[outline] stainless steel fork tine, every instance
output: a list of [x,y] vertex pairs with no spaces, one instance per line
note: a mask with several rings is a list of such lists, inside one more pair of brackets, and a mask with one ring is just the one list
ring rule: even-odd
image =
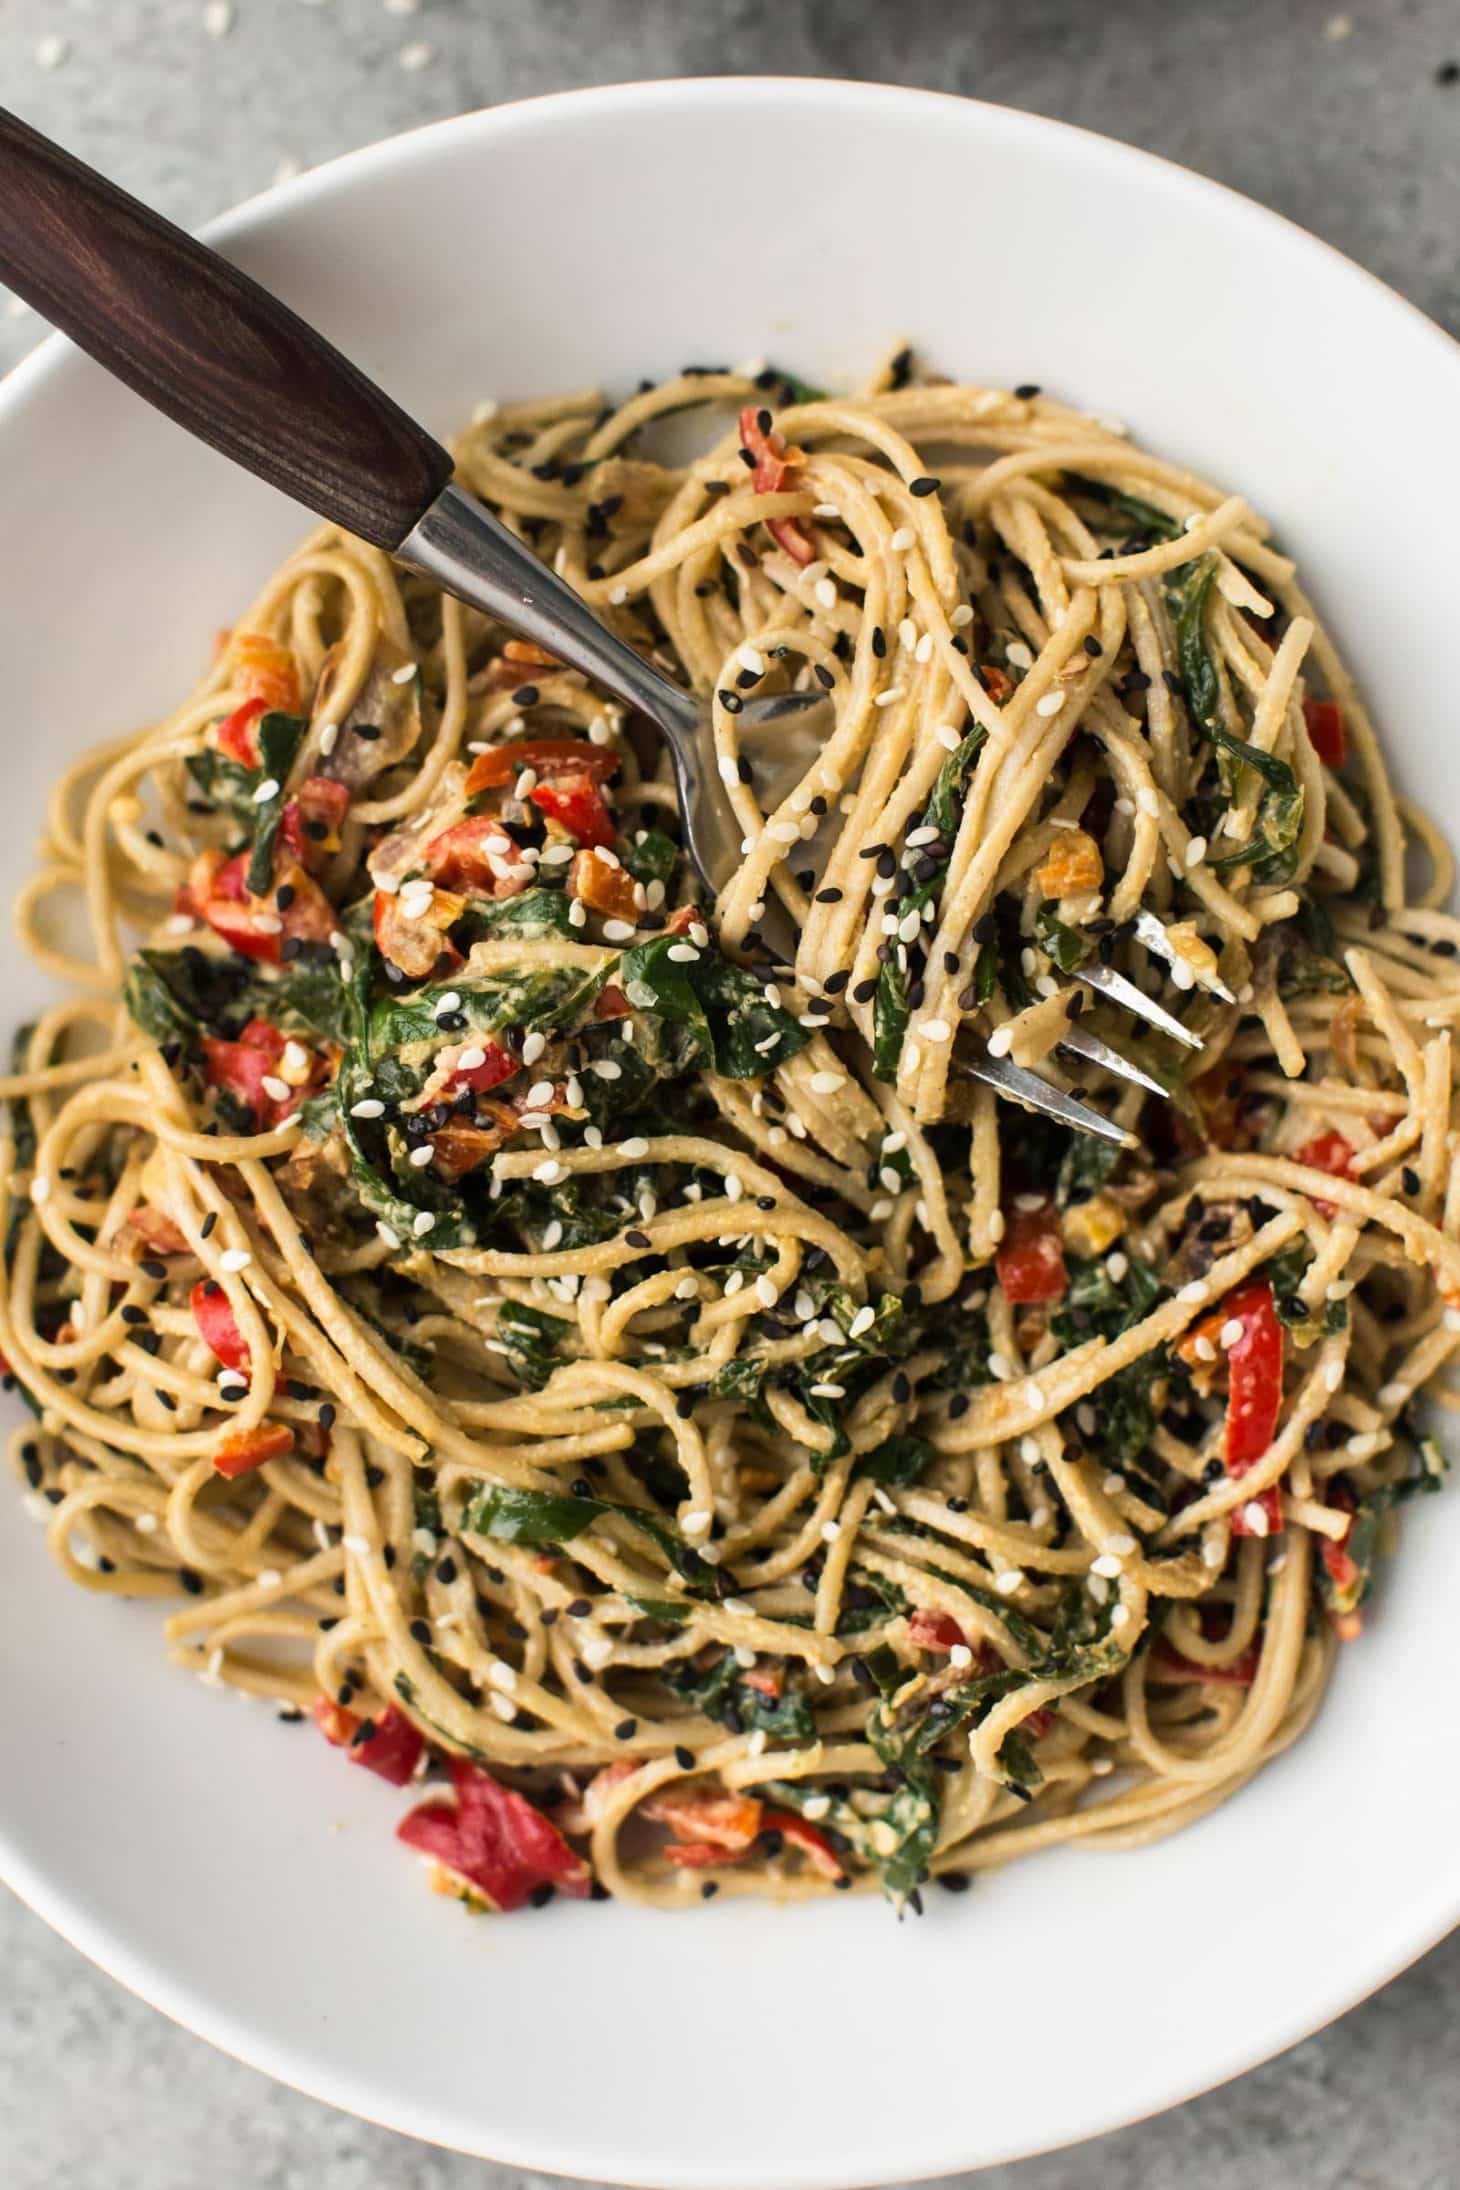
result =
[[1058,1043],[1057,1047],[1103,1069],[1114,1076],[1164,1098],[1169,1092],[1162,1084],[1097,1035],[1078,1025],[1072,1025]]
[[1099,962],[1078,968],[1075,976],[1113,1002],[1121,1005],[1152,1026],[1190,1049],[1198,1051],[1203,1047],[1202,1039],[1185,1027],[1161,1006],[1148,997],[1125,976]]
[[[1156,915],[1143,908],[1135,915],[1134,928],[1136,939],[1150,951],[1174,967],[1186,964],[1170,940],[1164,925]],[[1233,993],[1215,974],[1207,974],[1188,968],[1194,982],[1230,1005],[1237,1001]]]
[[1137,1137],[1118,1126],[1092,1106],[1064,1093],[1038,1074],[1007,1059],[992,1057],[983,1042],[966,1035],[960,1042],[954,1061],[954,1069],[1072,1128],[1124,1147],[1138,1147]]

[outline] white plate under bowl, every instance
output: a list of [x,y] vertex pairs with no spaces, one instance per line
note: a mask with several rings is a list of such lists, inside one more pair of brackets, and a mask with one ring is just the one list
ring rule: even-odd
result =
[[[432,1896],[390,1833],[400,1802],[317,1740],[167,1668],[151,1612],[77,1594],[54,1573],[18,1503],[0,1513],[0,1865],[31,1905],[118,1979],[215,2044],[313,2094],[414,2135],[529,2167],[695,2190],[809,2190],[939,2173],[1055,2147],[1155,2111],[1258,2062],[1342,2011],[1440,1937],[1460,1913],[1460,1736],[1433,1683],[1453,1658],[1460,1496],[1410,1509],[1400,1561],[1311,1736],[1207,1822],[1143,1853],[1044,1855],[900,1925],[873,1899],[776,1911],[736,1901],[672,1917],[606,1905],[477,1922]],[[1221,189],[1128,149],[1025,115],[908,91],[792,81],[700,81],[571,94],[452,121],[334,163],[221,223],[216,237],[440,430],[484,396],[633,381],[688,361],[764,354],[845,385],[893,338],[909,336],[938,369],[998,384],[1030,381],[1130,422],[1154,448],[1248,491],[1299,561],[1367,683],[1402,778],[1460,838],[1460,770],[1454,762],[1454,509],[1460,505],[1460,352],[1408,306],[1305,234]],[[298,513],[177,433],[56,342],[0,390],[0,656],[5,666],[0,898],[25,875],[48,781],[78,746],[165,708],[300,526]],[[11,958],[2,1016],[17,1021],[44,989]]]

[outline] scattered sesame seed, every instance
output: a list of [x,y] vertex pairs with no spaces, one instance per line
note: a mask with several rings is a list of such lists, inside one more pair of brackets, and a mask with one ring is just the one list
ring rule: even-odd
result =
[[237,1248],[231,1248],[224,1251],[219,1258],[219,1266],[225,1273],[237,1273],[249,1266],[253,1258],[249,1251]]

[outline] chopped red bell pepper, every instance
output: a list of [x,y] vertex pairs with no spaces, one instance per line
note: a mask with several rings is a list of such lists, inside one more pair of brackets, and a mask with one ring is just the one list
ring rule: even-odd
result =
[[297,794],[286,802],[280,822],[280,843],[306,870],[315,871],[340,847],[340,832],[351,798],[347,784],[319,775],[308,777],[299,787]]
[[421,856],[427,873],[447,890],[478,889],[498,900],[508,898],[527,888],[534,877],[531,865],[522,860],[520,847],[500,821],[486,815],[468,818],[447,828],[428,842]]
[[957,1647],[967,1647],[967,1638],[957,1621],[944,1612],[918,1607],[910,1617],[908,1625],[908,1637],[913,1646],[921,1649],[946,1653]]
[[454,1756],[448,1761],[456,1803],[431,1802],[412,1810],[396,1829],[398,1839],[435,1860],[458,1888],[504,1912],[521,1907],[538,1887],[551,1885],[570,1897],[585,1898],[593,1884],[588,1864],[578,1857],[550,1821],[523,1796],[502,1786],[485,1770]]
[[[406,1715],[393,1703],[376,1718],[363,1719],[322,1697],[314,1705],[314,1716],[329,1740],[347,1748],[348,1758],[398,1787],[411,1782],[425,1747],[424,1737]],[[321,1714],[321,1704],[338,1718],[354,1721],[341,1744],[337,1735],[330,1732]]]
[[[787,449],[782,436],[763,423],[761,406],[746,405],[738,415],[742,444],[755,460],[752,478],[754,493],[769,494],[788,490],[789,475],[802,452]],[[803,568],[816,558],[816,544],[795,517],[769,520],[766,526],[781,547]]]
[[641,1815],[694,1842],[711,1843],[723,1850],[741,1852],[750,1847],[762,1826],[762,1803],[752,1797],[708,1790],[668,1791],[650,1795],[640,1806]]
[[246,874],[251,854],[243,852],[226,862],[217,850],[204,853],[194,862],[184,889],[178,894],[177,909],[199,917],[241,955],[273,964],[281,963],[281,944],[287,939],[326,941],[335,930],[335,914],[327,898],[297,862],[287,857],[275,866],[276,893],[287,885],[290,894],[282,911],[276,896],[254,898],[247,889]]
[[164,1257],[190,1252],[188,1240],[173,1220],[162,1212],[144,1204],[133,1209],[127,1221],[127,1228],[141,1239],[150,1254]]
[[593,1016],[595,1020],[610,1020],[632,1015],[632,1007],[622,989],[613,984],[607,984],[599,993],[594,1003]]
[[742,1674],[741,1684],[771,1701],[778,1701],[785,1691],[785,1671],[781,1665],[766,1664],[758,1666]]
[[637,921],[642,901],[633,877],[615,861],[611,863],[597,847],[575,853],[568,872],[567,888],[569,896],[580,900],[591,910],[603,916],[626,921],[633,924]]
[[664,932],[678,936],[686,935],[695,926],[709,927],[697,905],[689,904],[678,908],[666,921]]
[[553,781],[539,783],[529,794],[529,802],[582,846],[591,847],[612,846],[617,833],[612,817],[595,780],[586,770],[575,774],[565,774]]
[[1012,695],[1016,687],[1015,680],[1003,669],[997,665],[982,664],[978,672],[986,690],[996,704],[1003,705]]
[[[308,1079],[296,1086],[282,1079],[280,1066],[291,1039],[267,1021],[250,1020],[235,1043],[208,1036],[203,1036],[207,1084],[225,1091],[250,1111],[260,1125],[271,1130],[292,1114],[306,1095],[323,1082],[327,1069],[323,1060],[311,1051]],[[267,1080],[287,1088],[283,1097],[264,1085]]]
[[484,1093],[512,1078],[520,1070],[520,1060],[512,1050],[487,1038],[474,1045],[483,1052],[482,1062],[464,1067],[459,1058],[449,1066],[449,1085],[455,1089],[467,1088]]
[[226,1291],[215,1279],[205,1278],[193,1287],[190,1297],[191,1312],[200,1334],[222,1367],[247,1375],[251,1367],[249,1349],[239,1329]]
[[466,793],[471,798],[486,790],[514,785],[525,770],[532,770],[540,779],[569,774],[587,774],[598,782],[612,775],[621,763],[616,752],[581,739],[541,738],[516,741],[488,747],[475,757],[466,781]]
[[681,1869],[723,1867],[739,1862],[749,1850],[743,1848],[734,1850],[708,1843],[689,1843],[669,1842],[661,1851],[667,1861]]
[[314,1699],[311,1710],[314,1721],[325,1738],[332,1746],[347,1746],[359,1721],[359,1715],[339,1704],[334,1698],[321,1694]]
[[253,1471],[263,1464],[282,1457],[294,1448],[295,1440],[292,1428],[284,1423],[264,1422],[250,1429],[229,1433],[214,1451],[213,1459],[216,1472],[231,1480]]
[[1006,1230],[994,1257],[998,1280],[1007,1300],[1013,1304],[1046,1303],[1062,1298],[1068,1286],[1059,1218],[1051,1204],[1035,1211],[1017,1210],[1006,1220]]
[[260,756],[255,730],[260,719],[267,710],[265,700],[251,697],[216,725],[215,733],[218,749],[230,759],[250,770],[258,768]]
[[[1292,1160],[1336,1177],[1349,1179],[1353,1176],[1351,1167],[1355,1149],[1340,1133],[1329,1129],[1295,1151]],[[1336,1204],[1314,1197],[1312,1205],[1326,1217],[1331,1218],[1336,1214]]]
[[261,701],[264,709],[298,714],[301,704],[301,686],[298,668],[291,650],[261,633],[244,631],[234,634],[235,682],[251,698]]
[[786,1841],[802,1851],[807,1857],[812,1867],[825,1877],[835,1879],[844,1876],[844,1868],[827,1836],[797,1813],[768,1807],[763,1813],[761,1831],[779,1831]]
[[[1272,1442],[1282,1401],[1284,1348],[1283,1330],[1276,1314],[1271,1285],[1264,1280],[1250,1280],[1229,1296],[1216,1311],[1183,1339],[1178,1349],[1183,1359],[1194,1361],[1193,1340],[1202,1335],[1218,1345],[1222,1328],[1232,1320],[1242,1325],[1242,1335],[1231,1347],[1219,1349],[1217,1360],[1226,1362],[1229,1391],[1224,1437],[1224,1462],[1229,1479],[1238,1480],[1265,1455]],[[1260,1509],[1260,1522],[1240,1506],[1230,1516],[1234,1536],[1265,1536],[1282,1532],[1283,1520],[1278,1486],[1270,1485],[1249,1502]]]
[[1304,699],[1303,712],[1310,741],[1316,754],[1324,764],[1334,768],[1342,767],[1346,759],[1346,738],[1343,714],[1339,704],[1330,700]]

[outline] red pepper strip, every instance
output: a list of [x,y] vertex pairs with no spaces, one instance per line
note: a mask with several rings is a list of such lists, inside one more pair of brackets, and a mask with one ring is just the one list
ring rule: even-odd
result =
[[499,821],[490,816],[477,816],[456,823],[429,841],[421,857],[429,876],[448,890],[475,888],[498,900],[508,898],[527,888],[532,879],[532,867],[521,859],[519,845]]
[[217,724],[215,733],[218,749],[229,758],[250,770],[259,766],[259,751],[254,732],[255,726],[266,711],[266,702],[259,697],[248,700]]
[[665,1824],[674,1832],[700,1842],[710,1842],[723,1849],[742,1852],[752,1844],[761,1827],[762,1806],[756,1798],[704,1791],[650,1795],[639,1807],[642,1815],[654,1822]]
[[238,1328],[231,1304],[224,1288],[210,1277],[194,1285],[190,1297],[191,1312],[200,1334],[222,1367],[247,1375],[251,1366],[248,1346]]
[[[801,453],[786,450],[782,437],[762,426],[760,407],[747,404],[739,415],[739,427],[743,444],[755,459],[751,483],[756,494],[776,493],[787,488],[794,457]],[[780,546],[801,566],[806,566],[816,558],[816,544],[796,518],[768,519],[767,528]]]
[[723,1867],[741,1861],[748,1849],[730,1850],[723,1846],[706,1843],[682,1843],[670,1842],[663,1848],[662,1853],[669,1862],[680,1868],[697,1868]]
[[[1271,1286],[1265,1281],[1251,1281],[1229,1296],[1219,1311],[1223,1322],[1235,1320],[1242,1324],[1242,1337],[1225,1353],[1230,1383],[1224,1442],[1224,1462],[1230,1479],[1239,1479],[1269,1450],[1275,1430],[1282,1400],[1283,1332],[1275,1311]],[[1265,1526],[1255,1526],[1242,1507],[1230,1517],[1235,1536],[1270,1535],[1282,1532],[1283,1520],[1277,1485],[1272,1485],[1251,1502],[1260,1506]]]
[[949,1614],[919,1607],[910,1617],[908,1629],[909,1641],[917,1648],[947,1653],[956,1647],[967,1647],[966,1637],[961,1627]]
[[487,1771],[454,1757],[448,1761],[456,1803],[428,1803],[410,1812],[397,1828],[398,1839],[434,1859],[456,1880],[503,1913],[520,1907],[539,1886],[551,1885],[572,1898],[586,1898],[592,1886],[590,1867],[576,1855],[550,1821],[523,1796],[502,1786]]
[[1017,1211],[1007,1219],[1005,1233],[995,1255],[996,1274],[1007,1300],[1013,1304],[1046,1303],[1063,1297],[1068,1285],[1059,1220],[1052,1206],[1033,1211]]
[[322,776],[311,776],[300,785],[297,795],[286,802],[280,822],[280,840],[286,850],[308,870],[316,870],[340,845],[340,832],[350,801],[350,790],[344,783]]
[[150,1254],[164,1256],[190,1252],[188,1241],[174,1221],[162,1212],[147,1205],[141,1205],[133,1209],[127,1221],[127,1227],[142,1240]]
[[287,1424],[266,1422],[250,1429],[233,1433],[224,1438],[213,1454],[215,1471],[231,1480],[250,1472],[270,1461],[280,1458],[294,1448],[294,1433]]
[[594,1020],[608,1020],[632,1015],[632,1008],[623,990],[615,985],[609,983],[599,993],[595,1001],[593,1013]]
[[229,1043],[207,1035],[203,1039],[208,1085],[222,1089],[250,1111],[262,1126],[272,1129],[293,1113],[306,1094],[323,1080],[326,1069],[322,1060],[312,1056],[308,1081],[296,1087],[286,1082],[287,1094],[280,1098],[264,1086],[265,1080],[280,1081],[279,1067],[289,1038],[268,1022],[256,1019],[247,1023],[238,1041]]
[[450,1068],[450,1084],[454,1089],[469,1088],[477,1092],[487,1092],[514,1076],[520,1068],[520,1061],[512,1050],[487,1039],[475,1045],[484,1052],[482,1063],[464,1068],[459,1061]]
[[[1348,1179],[1352,1177],[1351,1165],[1355,1150],[1338,1131],[1328,1130],[1296,1150],[1292,1160],[1335,1177]],[[1330,1219],[1337,1213],[1335,1204],[1313,1197],[1313,1207]]]
[[787,1841],[805,1853],[814,1869],[827,1878],[841,1878],[844,1874],[844,1868],[827,1837],[798,1813],[767,1808],[763,1813],[762,1831],[779,1831]]
[[551,783],[539,783],[529,794],[529,802],[583,846],[594,847],[612,846],[616,836],[614,823],[595,780],[586,771],[564,776]]
[[665,933],[677,935],[685,935],[695,926],[707,926],[704,916],[695,904],[679,907],[665,923]]
[[[351,1762],[361,1765],[396,1786],[403,1786],[412,1779],[425,1746],[421,1733],[400,1709],[392,1704],[375,1720],[360,1720],[349,1738],[348,1753]],[[361,1739],[361,1730],[372,1725],[374,1730]]]
[[1260,1645],[1255,1642],[1235,1659],[1219,1665],[1210,1665],[1190,1659],[1163,1640],[1157,1643],[1150,1656],[1150,1679],[1163,1684],[1194,1682],[1248,1686],[1255,1679],[1260,1659]]
[[514,785],[524,770],[531,770],[539,777],[552,777],[568,773],[585,773],[599,781],[613,774],[620,764],[619,756],[610,749],[596,746],[586,740],[545,738],[524,740],[489,747],[476,756],[466,780],[466,795],[474,797],[482,791]]
[[1346,738],[1343,714],[1339,704],[1330,700],[1304,699],[1303,712],[1311,744],[1320,761],[1333,768],[1341,767],[1346,759]]

